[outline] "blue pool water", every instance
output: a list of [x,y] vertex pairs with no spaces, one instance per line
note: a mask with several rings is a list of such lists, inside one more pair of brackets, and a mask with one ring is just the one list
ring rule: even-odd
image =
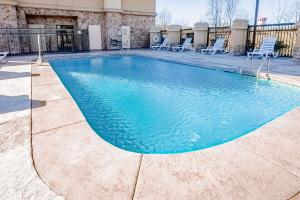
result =
[[280,83],[260,80],[256,82],[256,78],[237,74],[167,62],[135,56],[109,56],[93,58],[61,60],[55,60],[50,63],[77,103],[90,125],[98,135],[110,143],[118,147],[132,152],[161,154],[187,152],[202,149],[227,142],[246,134],[268,122],[300,105],[300,92],[299,88]]

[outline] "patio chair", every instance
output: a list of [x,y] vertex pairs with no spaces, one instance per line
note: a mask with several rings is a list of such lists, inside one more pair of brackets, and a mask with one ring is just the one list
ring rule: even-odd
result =
[[10,52],[0,52],[0,63],[4,60],[9,53]]
[[247,52],[248,59],[250,57],[252,57],[257,56],[262,58],[265,57],[272,55],[273,57],[277,57],[277,53],[274,50],[277,39],[275,38],[264,38],[262,43],[259,49],[257,48],[254,49],[253,52]]
[[158,50],[165,49],[169,48],[169,39],[167,38],[165,38],[163,42],[161,44],[153,45],[152,48],[154,50]]
[[224,45],[225,41],[225,39],[223,38],[218,38],[212,47],[208,47],[207,49],[202,49],[202,51],[201,49],[202,53],[206,53],[215,54],[219,51],[222,53],[226,52],[225,51]]
[[186,38],[183,44],[181,45],[175,46],[177,47],[172,47],[172,51],[179,51],[183,52],[182,51],[190,49],[191,47],[192,38]]

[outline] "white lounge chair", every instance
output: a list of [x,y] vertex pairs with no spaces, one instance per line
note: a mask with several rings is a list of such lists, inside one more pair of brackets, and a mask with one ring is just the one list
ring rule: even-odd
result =
[[0,63],[4,60],[9,53],[10,52],[0,52]]
[[277,39],[275,38],[264,38],[262,43],[259,49],[256,48],[252,51],[254,52],[247,52],[248,59],[250,57],[258,56],[259,57],[266,57],[272,55],[273,57],[277,57],[277,53],[274,50]]
[[201,49],[202,53],[206,53],[215,54],[219,51],[222,53],[226,52],[225,51],[224,45],[225,41],[225,39],[223,38],[218,38],[212,47],[208,47],[207,49],[202,49],[202,51]]
[[154,50],[158,50],[165,49],[169,48],[169,39],[168,38],[164,39],[164,40],[161,44],[153,45],[152,48]]
[[186,38],[183,44],[181,45],[175,46],[177,47],[172,47],[172,51],[179,51],[183,52],[182,51],[190,49],[191,47],[192,38]]

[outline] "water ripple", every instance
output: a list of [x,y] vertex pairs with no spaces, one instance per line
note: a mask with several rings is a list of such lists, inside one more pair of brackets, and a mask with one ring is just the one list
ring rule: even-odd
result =
[[79,106],[92,128],[104,139],[112,144],[125,150],[142,153],[175,153],[193,151],[209,147],[229,141],[246,134],[273,119],[300,105],[300,92],[299,88],[269,81],[258,81],[254,78],[236,74],[188,66],[133,56],[123,57],[110,57],[53,61],[51,64]]

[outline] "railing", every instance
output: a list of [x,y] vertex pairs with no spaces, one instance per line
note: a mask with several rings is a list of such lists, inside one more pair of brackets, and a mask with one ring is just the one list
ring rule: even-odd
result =
[[193,45],[194,41],[194,34],[193,29],[189,28],[185,28],[187,29],[182,29],[181,32],[181,44],[183,44],[186,38],[192,38],[191,44],[192,43]]
[[0,52],[8,52],[12,55],[36,53],[38,53],[38,35],[40,35],[41,44],[42,52],[47,52],[51,53],[56,52],[68,52],[89,51],[89,44],[88,31],[80,29],[20,29],[8,28],[3,29],[3,27],[0,31]]
[[293,49],[296,42],[296,31],[297,31],[294,23],[285,23],[283,24],[275,24],[257,25],[256,36],[255,42],[253,47],[253,40],[254,26],[249,26],[248,30],[248,34],[247,49],[249,51],[259,47],[261,44],[264,38],[269,37],[273,37],[277,38],[277,43],[274,50],[279,52],[279,56],[292,57],[293,53]]
[[[275,46],[275,52],[278,52],[278,56],[292,57],[295,45],[296,44],[297,30],[294,23],[284,23],[282,24],[275,24],[257,25],[256,34],[256,38],[253,47],[253,42],[254,26],[252,25],[248,27],[247,42],[246,47],[246,51],[251,51],[255,48],[259,48],[264,38],[270,37],[274,37],[278,40]],[[231,41],[231,29],[228,25],[224,27],[209,27],[208,32],[207,42],[207,46],[212,46],[217,38],[225,38],[225,49],[228,53]],[[192,29],[182,29],[180,35],[180,41],[182,44],[185,38],[189,37],[194,38],[194,34]],[[163,38],[167,37],[168,33],[166,29],[161,31]]]
[[231,38],[231,30],[229,26],[225,26],[223,27],[209,27],[208,32],[207,45],[210,46],[214,43],[217,38],[224,38],[225,40],[225,44],[224,44],[226,51],[229,51],[230,42]]

